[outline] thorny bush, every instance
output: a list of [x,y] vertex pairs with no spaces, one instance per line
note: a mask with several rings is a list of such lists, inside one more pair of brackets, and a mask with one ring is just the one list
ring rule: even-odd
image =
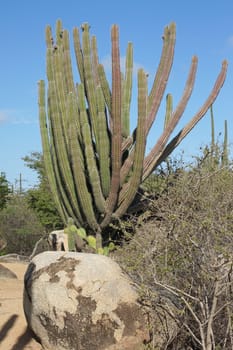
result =
[[232,317],[233,312],[232,297],[232,281],[233,211],[233,172],[230,163],[226,166],[209,167],[205,157],[205,161],[200,158],[192,165],[187,168],[182,162],[168,162],[169,167],[164,168],[160,173],[154,174],[150,182],[144,185],[147,190],[148,200],[148,210],[137,218],[136,234],[117,251],[116,258],[135,283],[140,291],[143,304],[148,310],[150,317],[151,341],[151,349],[171,350],[194,349],[212,350],[233,348],[233,340]]

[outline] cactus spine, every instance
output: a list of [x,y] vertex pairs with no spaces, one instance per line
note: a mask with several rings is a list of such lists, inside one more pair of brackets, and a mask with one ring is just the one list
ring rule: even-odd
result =
[[62,28],[62,22],[57,21],[56,42],[53,40],[50,26],[46,28],[47,57],[47,75],[48,85],[46,102],[44,81],[39,81],[39,104],[41,133],[45,165],[52,193],[64,222],[71,216],[76,226],[88,228],[96,237],[96,248],[101,248],[101,232],[113,219],[124,215],[134,198],[140,185],[151,173],[175,148],[205,114],[216,98],[224,82],[227,69],[227,61],[223,62],[221,71],[209,96],[198,112],[184,128],[169,142],[169,138],[180,119],[191,95],[194,84],[197,67],[197,57],[193,57],[187,81],[179,103],[173,112],[172,107],[172,96],[168,93],[164,130],[152,150],[145,156],[147,136],[155,119],[163,98],[173,61],[176,32],[175,24],[171,23],[164,31],[162,52],[157,72],[151,89],[148,93],[146,73],[141,68],[138,72],[138,127],[130,133],[130,106],[132,93],[133,47],[130,42],[127,47],[125,73],[120,72],[119,28],[113,24],[111,32],[112,54],[112,84],[109,84],[103,67],[98,60],[97,42],[95,37],[90,37],[89,24],[82,24],[82,35],[76,27],[73,32],[74,46],[80,82],[75,84],[72,71],[68,32]]

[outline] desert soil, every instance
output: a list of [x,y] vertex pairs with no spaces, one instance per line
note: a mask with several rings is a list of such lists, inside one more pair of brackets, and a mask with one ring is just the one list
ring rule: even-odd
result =
[[5,266],[16,274],[18,278],[17,279],[5,278],[0,278],[0,350],[42,350],[40,344],[33,339],[30,331],[27,327],[23,309],[23,282],[24,274],[28,265],[24,263],[6,263],[1,262],[1,265]]

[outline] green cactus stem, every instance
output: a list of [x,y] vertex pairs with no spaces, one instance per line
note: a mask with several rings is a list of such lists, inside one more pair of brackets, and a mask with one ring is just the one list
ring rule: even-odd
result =
[[171,94],[167,94],[166,99],[166,112],[164,122],[164,130],[165,130],[170,120],[172,115],[173,105],[173,101],[172,96]]
[[111,182],[109,195],[106,202],[106,213],[104,218],[101,224],[101,227],[106,227],[110,223],[112,215],[114,211],[117,204],[118,196],[120,188],[120,177],[121,161],[122,133],[121,110],[122,112],[121,103],[122,99],[121,90],[121,79],[120,62],[119,39],[118,27],[115,24],[112,28],[111,36],[112,38],[112,102],[111,111],[112,115],[111,144],[111,149],[112,169]]
[[132,43],[129,43],[127,49],[126,58],[124,83],[123,96],[122,109],[123,107],[122,114],[122,135],[125,139],[126,138],[131,135],[130,134],[130,108],[132,93],[132,88],[133,66],[133,47]]
[[119,206],[116,211],[115,215],[118,217],[122,216],[127,210],[134,198],[141,182],[142,173],[146,142],[146,121],[148,101],[147,81],[147,77],[145,72],[141,68],[138,72],[138,120],[136,134],[136,142],[134,156],[132,171],[132,174],[129,181],[123,186],[122,191],[125,193],[127,193]]
[[228,153],[228,133],[227,120],[225,120],[224,123],[224,139],[223,144],[222,161],[222,166],[228,166],[229,162]]
[[211,137],[210,154],[212,162],[214,161],[216,145],[215,140],[215,129],[214,120],[213,105],[211,105],[210,108],[211,127]]

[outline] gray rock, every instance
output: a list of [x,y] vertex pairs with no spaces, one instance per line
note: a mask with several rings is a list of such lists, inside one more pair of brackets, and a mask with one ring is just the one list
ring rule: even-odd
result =
[[117,263],[105,256],[93,254],[70,252],[45,252],[34,257],[25,274],[24,307],[25,315],[29,326],[40,340],[44,349],[50,350],[138,350],[142,348],[143,342],[149,340],[144,314],[138,302],[138,296],[129,279],[125,276]]
[[17,279],[17,275],[12,271],[6,267],[1,264],[0,265],[0,279],[7,278],[13,279]]

